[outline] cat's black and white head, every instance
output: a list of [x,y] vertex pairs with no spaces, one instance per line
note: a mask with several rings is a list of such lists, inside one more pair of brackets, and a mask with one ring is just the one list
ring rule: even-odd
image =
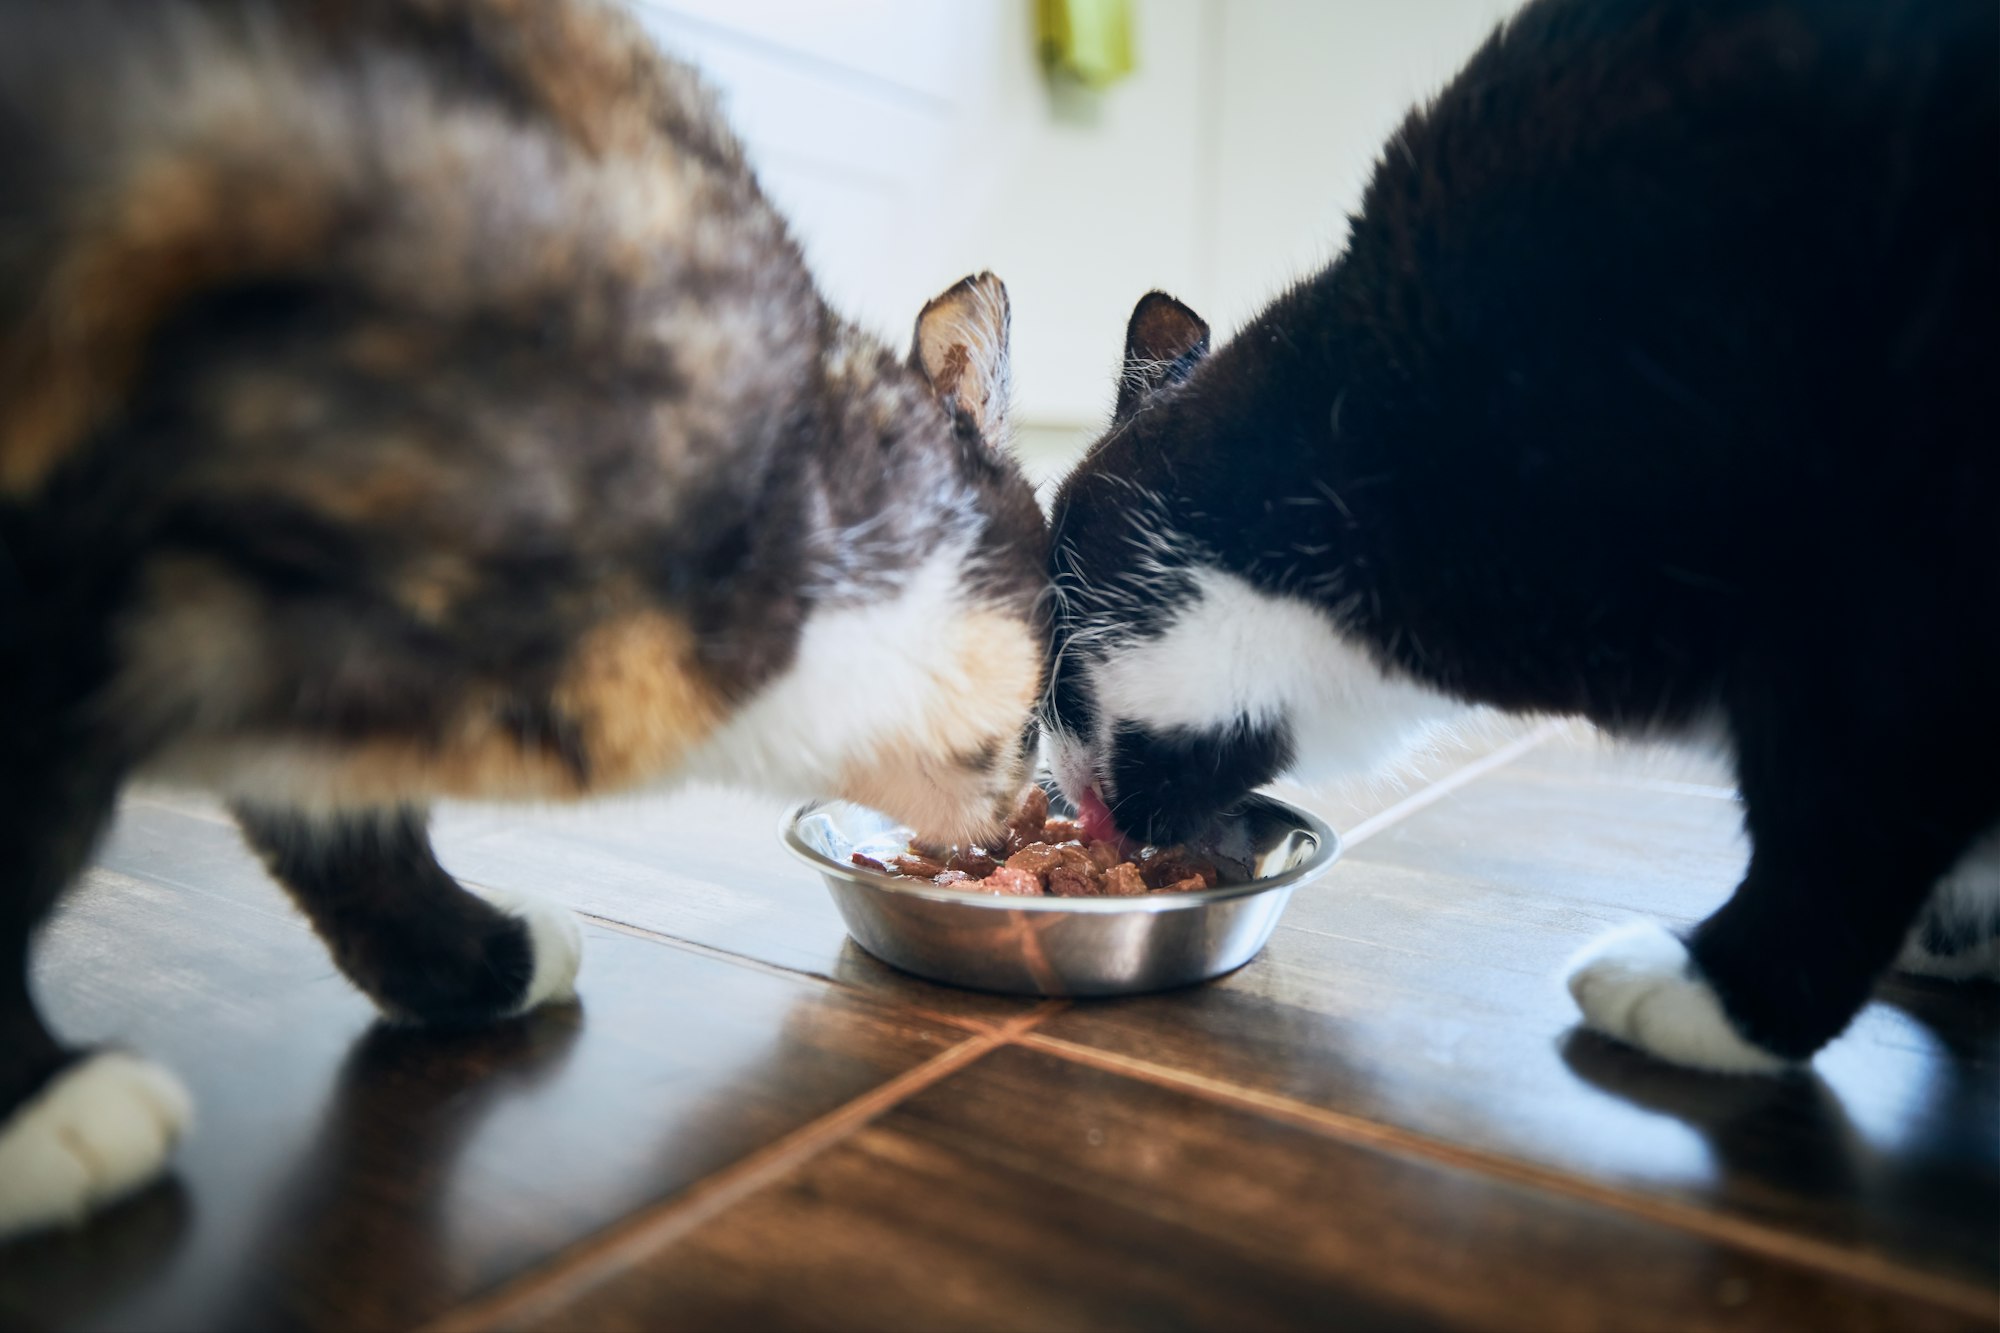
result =
[[1345,628],[1352,600],[1340,502],[1312,484],[1314,452],[1325,448],[1321,411],[1259,391],[1268,366],[1283,354],[1261,321],[1211,357],[1209,327],[1180,301],[1157,291],[1142,299],[1130,320],[1114,422],[1060,489],[1054,503],[1051,560],[1056,606],[1043,718],[1057,780],[1081,808],[1128,835],[1155,842],[1185,838],[1253,788],[1289,772],[1317,776],[1371,771],[1398,757],[1450,708],[1436,694],[1381,666],[1377,655]]

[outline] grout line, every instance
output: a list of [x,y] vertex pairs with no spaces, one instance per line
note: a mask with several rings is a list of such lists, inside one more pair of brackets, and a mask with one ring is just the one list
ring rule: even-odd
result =
[[1562,729],[1562,723],[1550,720],[1497,750],[1459,768],[1341,834],[1342,850],[1349,850],[1377,834],[1546,742]]
[[86,866],[72,883],[72,887],[82,887],[93,877],[108,877],[124,885],[137,885],[197,896],[227,909],[307,931],[311,929],[304,916],[289,906],[289,900],[278,900],[278,905],[268,907],[244,900],[200,882],[153,871],[142,871],[133,875],[99,861],[94,861]]
[[1004,1040],[1012,1041],[1026,1036],[1048,1019],[1054,1017],[1070,1008],[1073,1001],[1066,998],[1051,998],[1043,1001],[1025,1013],[1003,1024],[997,1034]]
[[1585,771],[1578,772],[1526,770],[1519,775],[1522,780],[1545,785],[1575,785],[1580,782],[1593,787],[1651,791],[1737,803],[1740,799],[1740,791],[1736,787],[1682,780],[1639,776],[1623,776]]
[[1406,956],[1441,964],[1447,961],[1444,957],[1404,947],[1315,928],[1284,923],[1281,918],[1280,924],[1281,928],[1318,937],[1331,939],[1396,953]]
[[153,810],[209,824],[226,827],[234,831],[239,829],[235,819],[225,811],[220,813],[189,807],[152,795],[143,787],[126,788],[120,797],[120,804],[143,805]]
[[1206,1076],[1036,1033],[1026,1033],[1018,1044],[1067,1060],[1259,1114],[1348,1143],[1578,1199],[1788,1263],[1864,1283],[1982,1319],[1992,1317],[1993,1292],[1959,1280],[1922,1273],[1868,1252],[1776,1230],[1763,1224],[1670,1199],[1639,1194],[1493,1152],[1460,1145],[1351,1114],[1335,1111]]
[[1019,1019],[999,1020],[943,1012],[903,998],[873,991],[818,972],[793,968],[642,927],[574,907],[567,908],[582,920],[615,932],[784,979],[813,984],[903,1012],[910,1013],[963,1030],[984,1034],[1004,1030]]
[[427,1333],[451,1333],[517,1324],[552,1312],[575,1301],[619,1273],[628,1270],[845,1139],[896,1106],[994,1050],[1051,1006],[1046,1004],[995,1032],[969,1036],[964,1041],[694,1184],[668,1200],[641,1209],[566,1248],[540,1266],[450,1310],[421,1327]]
[[[838,988],[840,984],[818,973],[792,969],[764,960],[635,925],[570,905],[565,904],[567,910],[582,921],[619,933],[719,961],[735,964],[764,974]],[[462,878],[460,883],[475,891],[484,886]]]

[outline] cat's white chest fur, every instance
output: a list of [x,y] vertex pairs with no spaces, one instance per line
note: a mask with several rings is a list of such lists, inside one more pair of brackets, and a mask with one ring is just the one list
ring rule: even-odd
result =
[[1254,726],[1281,724],[1288,728],[1295,752],[1295,776],[1310,782],[1371,772],[1397,760],[1432,731],[1471,710],[1401,674],[1383,669],[1375,658],[1342,633],[1328,612],[1301,599],[1271,594],[1230,573],[1206,567],[1191,572],[1195,592],[1159,635],[1115,652],[1093,669],[1096,697],[1115,702],[1120,717],[1159,730],[1209,730],[1242,721]]

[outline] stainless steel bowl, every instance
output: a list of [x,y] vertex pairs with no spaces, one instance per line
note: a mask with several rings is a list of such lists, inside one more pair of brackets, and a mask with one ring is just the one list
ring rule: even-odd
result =
[[[870,954],[902,970],[945,984],[997,992],[1054,996],[1099,996],[1141,993],[1192,984],[1228,973],[1249,962],[1266,943],[1296,888],[1326,872],[1340,853],[1339,838],[1327,824],[1305,811],[1267,796],[1255,796],[1217,827],[1218,850],[1253,867],[1252,881],[1196,893],[1123,898],[1019,898],[967,892],[882,875],[853,866],[848,857],[857,851],[879,858],[906,850],[911,831],[876,811],[844,802],[815,801],[793,809],[780,828],[786,846],[823,876],[852,937]],[[1061,814],[1073,813],[1051,786],[1052,806]]]

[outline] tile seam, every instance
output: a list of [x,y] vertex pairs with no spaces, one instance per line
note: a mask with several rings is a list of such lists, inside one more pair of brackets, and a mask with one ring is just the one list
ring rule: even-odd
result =
[[1029,1032],[1002,1041],[1258,1114],[1346,1143],[1594,1204],[1782,1262],[1863,1283],[1967,1315],[1991,1318],[1997,1294],[1970,1282],[1921,1272],[1865,1251],[1782,1231],[1769,1225],[1665,1197],[1642,1194],[1487,1150],[1461,1145],[1346,1112],[1335,1111],[1217,1079],[1039,1033]]
[[427,1333],[445,1333],[507,1326],[563,1307],[668,1246],[710,1220],[848,1138],[891,1109],[970,1064],[1007,1041],[1009,1028],[967,1036],[963,1041],[683,1189],[674,1197],[639,1209],[572,1243],[545,1261],[502,1282],[490,1292],[470,1298],[420,1326]]

